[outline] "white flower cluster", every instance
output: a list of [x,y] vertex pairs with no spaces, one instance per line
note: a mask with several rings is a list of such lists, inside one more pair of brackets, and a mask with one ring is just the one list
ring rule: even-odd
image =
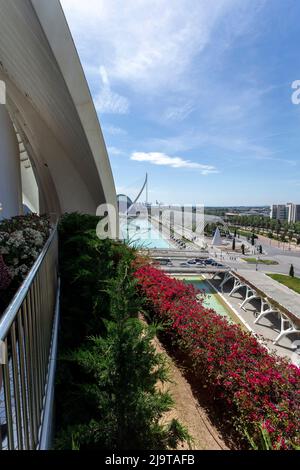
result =
[[28,225],[33,220],[24,218],[16,221],[12,220],[12,224],[4,226],[0,224],[0,255],[4,256],[5,262],[9,269],[12,279],[18,279],[21,281],[25,278],[28,272],[39,255],[49,235],[50,226],[48,219],[39,219],[35,218],[33,228]]
[[16,277],[25,278],[29,270],[27,265],[25,264],[22,265],[15,268],[10,267],[9,270],[10,276],[11,274],[12,279]]
[[44,243],[44,238],[41,232],[38,231],[30,228],[26,228],[23,232],[23,236],[27,239],[31,240],[32,244],[33,244],[37,247],[42,247]]

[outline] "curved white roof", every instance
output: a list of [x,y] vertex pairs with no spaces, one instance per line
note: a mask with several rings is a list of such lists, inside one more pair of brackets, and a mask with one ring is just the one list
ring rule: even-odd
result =
[[6,82],[8,111],[27,151],[40,191],[40,210],[50,212],[80,211],[95,214],[98,205],[105,202],[116,204],[116,193],[108,156],[98,119],[80,61],[59,0],[0,0],[0,79]]

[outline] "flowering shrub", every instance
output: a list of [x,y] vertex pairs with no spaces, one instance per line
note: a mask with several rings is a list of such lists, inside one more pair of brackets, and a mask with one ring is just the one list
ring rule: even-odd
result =
[[40,217],[36,215],[27,215],[5,220],[0,223],[0,254],[1,258],[0,267],[0,290],[2,285],[2,290],[9,286],[7,275],[13,281],[20,283],[24,279],[40,252],[50,233],[50,223],[48,218],[44,216]]
[[260,423],[268,431],[274,449],[291,449],[300,442],[300,369],[292,365],[286,360],[270,354],[250,333],[242,331],[239,326],[229,324],[226,319],[218,315],[212,310],[205,308],[202,302],[197,302],[196,297],[197,292],[194,287],[181,281],[170,278],[162,272],[151,266],[147,265],[138,268],[135,273],[141,292],[147,297],[149,310],[166,325],[166,333],[185,355],[189,366],[193,369],[197,383],[209,386],[213,399],[220,403],[238,432],[245,436],[245,428],[258,442]]
[[[132,275],[134,269],[132,263],[135,258],[135,251],[124,244],[115,242],[109,239],[101,240],[97,237],[95,228],[100,219],[93,216],[75,213],[63,215],[59,225],[60,267],[61,285],[61,312],[58,366],[56,380],[56,435],[55,448],[60,449],[102,450],[117,449],[158,449],[175,448],[178,441],[190,438],[176,418],[167,423],[165,413],[173,407],[170,395],[157,387],[158,380],[163,384],[168,379],[163,356],[156,352],[152,340],[156,333],[156,326],[146,326],[138,317],[143,299],[136,297],[136,280]],[[141,263],[141,259],[136,259],[136,263]]]
[[3,257],[4,256],[0,255],[0,291],[8,288],[11,282],[11,278],[8,267],[6,265],[3,259]]

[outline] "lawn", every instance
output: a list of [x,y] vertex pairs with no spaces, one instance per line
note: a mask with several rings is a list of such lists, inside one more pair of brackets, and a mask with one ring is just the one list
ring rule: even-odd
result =
[[276,261],[267,259],[261,259],[257,260],[257,258],[241,258],[248,263],[252,264],[256,264],[256,263],[260,264],[269,265],[276,265],[280,264]]
[[[236,227],[232,226],[229,226],[229,229],[232,234],[235,232],[236,229],[237,235],[238,235],[251,238],[253,233],[254,232],[243,229],[240,229]],[[256,238],[257,238],[256,234],[255,237]]]
[[268,276],[282,284],[295,291],[295,292],[300,294],[300,278],[294,277],[289,276],[281,274],[268,274]]

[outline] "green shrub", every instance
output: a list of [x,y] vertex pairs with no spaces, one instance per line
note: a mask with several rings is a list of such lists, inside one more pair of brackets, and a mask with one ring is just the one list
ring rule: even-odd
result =
[[100,333],[103,329],[103,318],[108,318],[109,306],[109,298],[106,292],[106,281],[114,277],[116,272],[116,268],[120,259],[125,259],[129,262],[134,259],[135,254],[134,250],[121,243],[116,243],[111,240],[100,240],[96,234],[96,228],[99,221],[98,217],[75,213],[63,216],[59,225],[59,238],[60,270],[62,291],[61,302],[61,344],[63,348],[76,347],[88,336]]
[[57,426],[56,449],[152,449],[175,448],[179,440],[189,439],[188,433],[176,419],[165,425],[160,424],[163,414],[172,408],[173,402],[169,393],[160,391],[156,383],[168,381],[168,372],[164,357],[156,352],[153,342],[158,326],[149,326],[139,318],[143,299],[137,295],[136,282],[131,271],[135,252],[126,246],[108,240],[100,241],[96,236],[94,228],[98,220],[76,214],[63,217],[60,228],[62,287],[62,326],[56,390],[57,400]]
[[[265,424],[258,423],[258,425],[256,426],[259,439],[258,438],[259,443],[257,445],[257,438],[256,440],[249,434],[247,430],[244,430],[245,436],[253,450],[259,450],[270,451],[274,450],[274,446],[273,446],[271,437],[269,432],[266,428]],[[300,447],[292,443],[292,446],[294,450],[300,450]],[[280,442],[275,449],[279,450],[280,446]]]

